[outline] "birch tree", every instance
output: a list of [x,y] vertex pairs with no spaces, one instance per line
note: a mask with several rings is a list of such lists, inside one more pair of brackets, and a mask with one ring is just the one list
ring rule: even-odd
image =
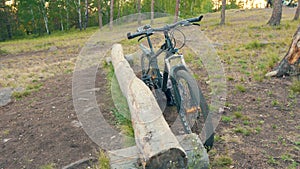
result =
[[141,0],[137,0],[137,4],[138,18],[138,25],[141,25]]
[[45,4],[46,4],[45,0],[41,0],[40,3],[41,3],[40,10],[41,10],[44,21],[45,26],[47,34],[51,34],[49,29],[48,22],[48,18],[46,9]]
[[103,17],[102,12],[102,7],[101,2],[102,4],[101,0],[98,0],[98,17],[99,29],[102,29],[103,25],[103,24],[102,15]]
[[109,26],[112,31],[113,25],[113,21],[114,7],[114,0],[111,0],[110,3],[110,19]]
[[89,5],[88,0],[85,0],[85,14],[84,27],[84,31],[87,27],[88,23],[88,16],[89,18],[88,13]]
[[151,0],[151,24],[155,23],[154,22],[154,6],[155,0]]
[[221,18],[220,25],[224,25],[225,23],[225,16],[226,4],[226,0],[222,0],[222,5],[221,14]]

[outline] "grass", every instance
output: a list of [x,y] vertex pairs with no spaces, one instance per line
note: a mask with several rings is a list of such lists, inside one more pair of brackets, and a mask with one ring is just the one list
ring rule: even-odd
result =
[[245,45],[245,49],[249,49],[247,50],[254,49],[258,49],[262,48],[266,46],[266,44],[259,42],[256,40],[254,41],[249,43]]
[[24,90],[18,91],[14,91],[12,94],[13,97],[17,100],[19,100],[31,94],[32,92],[36,92],[40,90],[43,85],[42,83],[30,83],[32,84],[28,84],[26,88]]
[[51,163],[49,164],[48,164],[40,166],[40,169],[55,169],[55,164]]
[[250,129],[245,127],[237,126],[234,130],[235,133],[240,133],[246,136],[249,136],[251,134],[251,130]]
[[243,93],[246,92],[246,87],[244,85],[240,84],[236,84],[235,86],[236,90]]
[[290,88],[291,88],[291,90],[295,93],[300,93],[300,81],[295,79],[294,79],[292,84]]
[[[200,29],[204,30],[205,34],[212,41],[223,45],[218,47],[217,51],[220,57],[223,62],[227,80],[235,85],[234,90],[242,93],[247,92],[247,86],[249,81],[262,82],[265,80],[264,74],[273,68],[284,55],[288,49],[291,38],[297,27],[298,23],[290,21],[291,17],[284,13],[281,26],[275,27],[270,27],[266,25],[267,20],[270,14],[267,10],[246,10],[237,15],[236,11],[226,10],[227,23],[225,26],[219,27],[219,13],[214,13],[206,15],[201,23]],[[41,79],[45,79],[65,73],[71,73],[74,67],[75,59],[81,48],[89,37],[96,31],[96,27],[85,31],[73,31],[67,34],[57,33],[47,36],[31,39],[9,41],[0,43],[0,55],[22,56],[20,57],[14,57],[1,60],[0,77],[0,86],[18,87],[23,86],[24,92],[14,92],[14,97],[20,99],[29,95],[33,92],[41,89]],[[225,123],[230,123],[229,133],[237,133],[238,136],[242,135],[247,136],[253,133],[259,133],[265,130],[264,126],[269,126],[268,119],[254,121],[250,120],[253,116],[249,114],[249,120],[246,114],[241,114],[243,108],[240,104],[232,116],[222,116],[221,120]],[[112,110],[117,120],[116,124],[125,135],[133,136],[133,130],[127,115],[126,101],[122,96],[116,85],[113,90],[116,97],[115,106]],[[209,154],[213,156],[211,162],[213,168],[226,168],[233,164],[233,157],[227,152],[228,150],[218,152],[216,149],[212,149]],[[127,52],[136,51],[133,46],[138,44],[137,40],[125,40],[121,42]],[[295,99],[300,89],[300,82],[295,80],[290,87],[291,93],[289,97]],[[107,158],[104,152],[99,152],[99,164],[96,168],[107,168],[108,163]],[[268,161],[268,165],[279,165],[277,158],[271,157],[266,157],[263,162]],[[216,135],[216,142],[222,142],[218,145],[227,145],[228,141],[222,137]],[[189,52],[185,53],[187,63],[193,64],[193,55]],[[299,142],[296,141],[291,148],[294,151],[299,151]],[[300,165],[296,162],[289,164],[289,168],[295,168]],[[232,104],[227,101],[225,107],[233,107],[237,104],[232,101]],[[268,98],[277,96],[270,89],[268,93]],[[271,127],[278,132],[282,128],[275,124]],[[58,47],[58,50],[51,52],[47,51],[53,46]],[[272,99],[272,105],[277,105],[281,100]],[[264,105],[265,98],[263,97],[256,101]],[[112,75],[114,71],[108,71],[111,81],[114,80]],[[255,18],[254,22],[243,18]],[[281,161],[290,157],[281,156]],[[42,167],[53,167],[51,163]],[[202,65],[199,59],[196,65]],[[300,129],[300,126],[295,126],[296,129]],[[236,126],[235,122],[242,126]],[[258,114],[254,110],[253,114]],[[241,150],[236,150],[237,154]],[[245,106],[245,110],[249,106]],[[256,124],[260,126],[252,126]],[[57,60],[51,60],[57,58]]]
[[221,119],[221,121],[226,122],[224,123],[228,123],[231,122],[233,118],[230,116],[222,116]]
[[[107,65],[106,68],[107,72],[108,70],[107,77],[110,82],[111,93],[114,103],[114,107],[116,107],[112,109],[113,114],[116,119],[116,124],[121,130],[121,132],[130,138],[133,138],[134,136],[134,132],[131,121],[130,112],[127,102],[126,98],[124,97],[122,93],[115,75],[114,74],[113,66],[111,65]],[[126,144],[131,145],[133,144],[133,140],[129,139],[130,140],[126,140]]]
[[16,91],[12,93],[12,98],[13,96],[16,100],[20,100],[20,99],[25,97],[29,95],[30,95],[31,92],[27,90],[23,91],[18,91],[20,92],[17,91],[16,93]]
[[267,163],[274,166],[275,165],[279,165],[279,161],[277,161],[274,157],[270,156],[269,157],[267,161]]
[[243,116],[243,114],[241,112],[237,111],[235,113],[234,111],[234,116],[239,119],[240,118],[244,117]]
[[222,156],[220,156],[215,158],[211,165],[212,165],[212,168],[217,167],[224,167],[229,166],[233,164],[233,162],[232,158],[226,155]]
[[[0,69],[0,86],[7,87],[24,87],[24,88],[34,80],[40,81],[42,79],[46,79],[55,76],[67,73],[71,73],[73,71],[77,56],[84,45],[86,41],[98,28],[90,28],[84,31],[79,31],[73,30],[67,33],[53,33],[52,35],[29,39],[21,39],[3,42],[0,42],[1,49],[0,50],[0,57],[4,55],[8,55],[4,60],[0,60],[2,65]],[[49,51],[50,48],[55,46],[58,49],[54,51]]]
[[102,150],[100,150],[98,156],[98,163],[96,165],[92,166],[92,169],[109,169],[110,167],[109,162],[109,158],[106,153]]

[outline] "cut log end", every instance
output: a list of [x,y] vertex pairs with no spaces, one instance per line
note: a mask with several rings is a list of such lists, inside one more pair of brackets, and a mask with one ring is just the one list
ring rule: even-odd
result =
[[187,164],[187,157],[185,153],[181,150],[176,148],[172,148],[164,152],[162,152],[156,155],[151,157],[147,162],[145,167],[146,169],[159,168],[181,168],[186,168]]

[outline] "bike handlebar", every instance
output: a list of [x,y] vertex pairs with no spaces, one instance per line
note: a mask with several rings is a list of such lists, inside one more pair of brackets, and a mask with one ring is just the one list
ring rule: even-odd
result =
[[128,39],[132,39],[142,35],[144,35],[148,36],[153,34],[153,32],[164,31],[168,31],[178,26],[179,25],[186,26],[190,25],[190,23],[198,22],[202,20],[203,16],[203,15],[198,16],[200,17],[186,19],[186,20],[179,21],[173,24],[164,26],[165,27],[159,28],[150,28],[145,30],[139,31],[135,33],[131,34],[130,32],[126,34]]

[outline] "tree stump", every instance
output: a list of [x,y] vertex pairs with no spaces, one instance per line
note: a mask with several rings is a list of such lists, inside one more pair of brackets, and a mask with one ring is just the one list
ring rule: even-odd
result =
[[300,73],[296,71],[300,70],[299,69],[300,55],[300,25],[297,30],[293,36],[292,42],[288,51],[284,58],[281,61],[276,69],[266,74],[266,76],[275,76],[280,77],[286,75],[290,75],[291,71],[292,72]]

